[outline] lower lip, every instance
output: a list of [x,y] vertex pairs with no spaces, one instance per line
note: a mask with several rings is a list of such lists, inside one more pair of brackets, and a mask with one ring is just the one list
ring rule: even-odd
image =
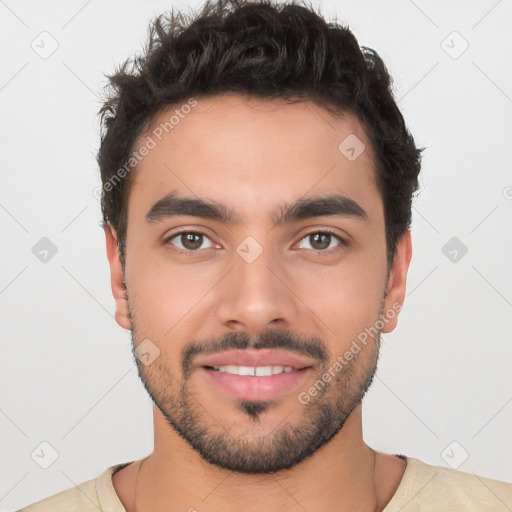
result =
[[313,368],[306,368],[290,372],[261,377],[253,376],[242,376],[208,369],[204,367],[199,368],[205,376],[207,380],[221,390],[235,398],[251,400],[269,400],[295,388],[310,374]]

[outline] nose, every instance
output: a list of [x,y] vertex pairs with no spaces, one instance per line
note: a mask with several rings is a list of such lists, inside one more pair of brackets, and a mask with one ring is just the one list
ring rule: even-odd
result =
[[233,258],[233,267],[216,289],[216,313],[218,321],[229,328],[256,334],[270,327],[289,328],[297,322],[300,309],[300,301],[293,291],[293,283],[288,271],[271,250],[263,250],[259,256],[253,261],[247,260],[237,254]]

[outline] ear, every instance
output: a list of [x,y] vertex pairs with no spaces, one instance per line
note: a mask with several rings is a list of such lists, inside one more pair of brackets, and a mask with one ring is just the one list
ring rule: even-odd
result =
[[123,271],[119,256],[119,250],[117,240],[117,233],[108,223],[104,228],[106,239],[106,247],[111,273],[111,286],[116,308],[115,315],[115,319],[120,326],[131,331],[131,323],[127,298],[127,292],[125,284]]
[[[398,241],[395,255],[392,266],[389,273],[386,290],[386,294],[384,302],[384,315],[387,319],[381,332],[385,333],[393,331],[396,327],[398,320],[398,314],[403,304],[405,298],[407,274],[412,256],[412,249],[411,234],[409,228]],[[391,319],[391,313],[386,315],[387,311],[395,311]]]

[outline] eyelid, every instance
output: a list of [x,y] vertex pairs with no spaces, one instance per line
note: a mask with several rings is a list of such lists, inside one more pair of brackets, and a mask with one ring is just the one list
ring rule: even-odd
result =
[[312,251],[323,254],[331,254],[349,245],[349,237],[341,235],[337,231],[332,228],[317,228],[307,232],[301,237],[297,243],[299,243],[306,238],[314,234],[327,234],[332,236],[338,239],[339,243],[338,245],[332,248],[324,250],[319,250],[309,249]]
[[330,227],[314,226],[312,227],[308,227],[304,234],[300,235],[300,240],[307,236],[318,233],[325,233],[333,235],[344,241],[348,242],[351,238],[349,234],[338,228]]
[[[200,235],[208,239],[214,245],[220,245],[213,241],[211,237],[207,233],[201,229],[182,229],[178,231],[164,236],[163,243],[164,245],[168,245],[172,239],[184,234],[193,234]],[[174,250],[180,253],[191,254],[198,253],[206,249],[198,250],[194,251],[181,249],[178,247],[174,246]],[[216,247],[208,247],[207,249],[215,248]]]

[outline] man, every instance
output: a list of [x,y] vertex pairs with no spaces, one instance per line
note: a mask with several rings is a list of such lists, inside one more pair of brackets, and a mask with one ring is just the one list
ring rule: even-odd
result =
[[206,4],[196,18],[185,23],[181,17],[158,18],[152,28],[147,54],[123,66],[111,79],[112,90],[101,112],[104,130],[98,158],[102,179],[102,207],[118,324],[132,332],[135,359],[142,382],[154,402],[155,451],[142,460],[110,467],[95,479],[22,509],[28,511],[250,511],[498,511],[512,507],[512,485],[426,464],[415,458],[379,452],[366,445],[362,436],[361,401],[372,382],[379,356],[380,334],[394,330],[404,298],[411,252],[411,199],[418,186],[421,156],[392,97],[388,72],[376,52],[360,47],[348,28],[328,24],[315,12],[297,5],[260,2]]

